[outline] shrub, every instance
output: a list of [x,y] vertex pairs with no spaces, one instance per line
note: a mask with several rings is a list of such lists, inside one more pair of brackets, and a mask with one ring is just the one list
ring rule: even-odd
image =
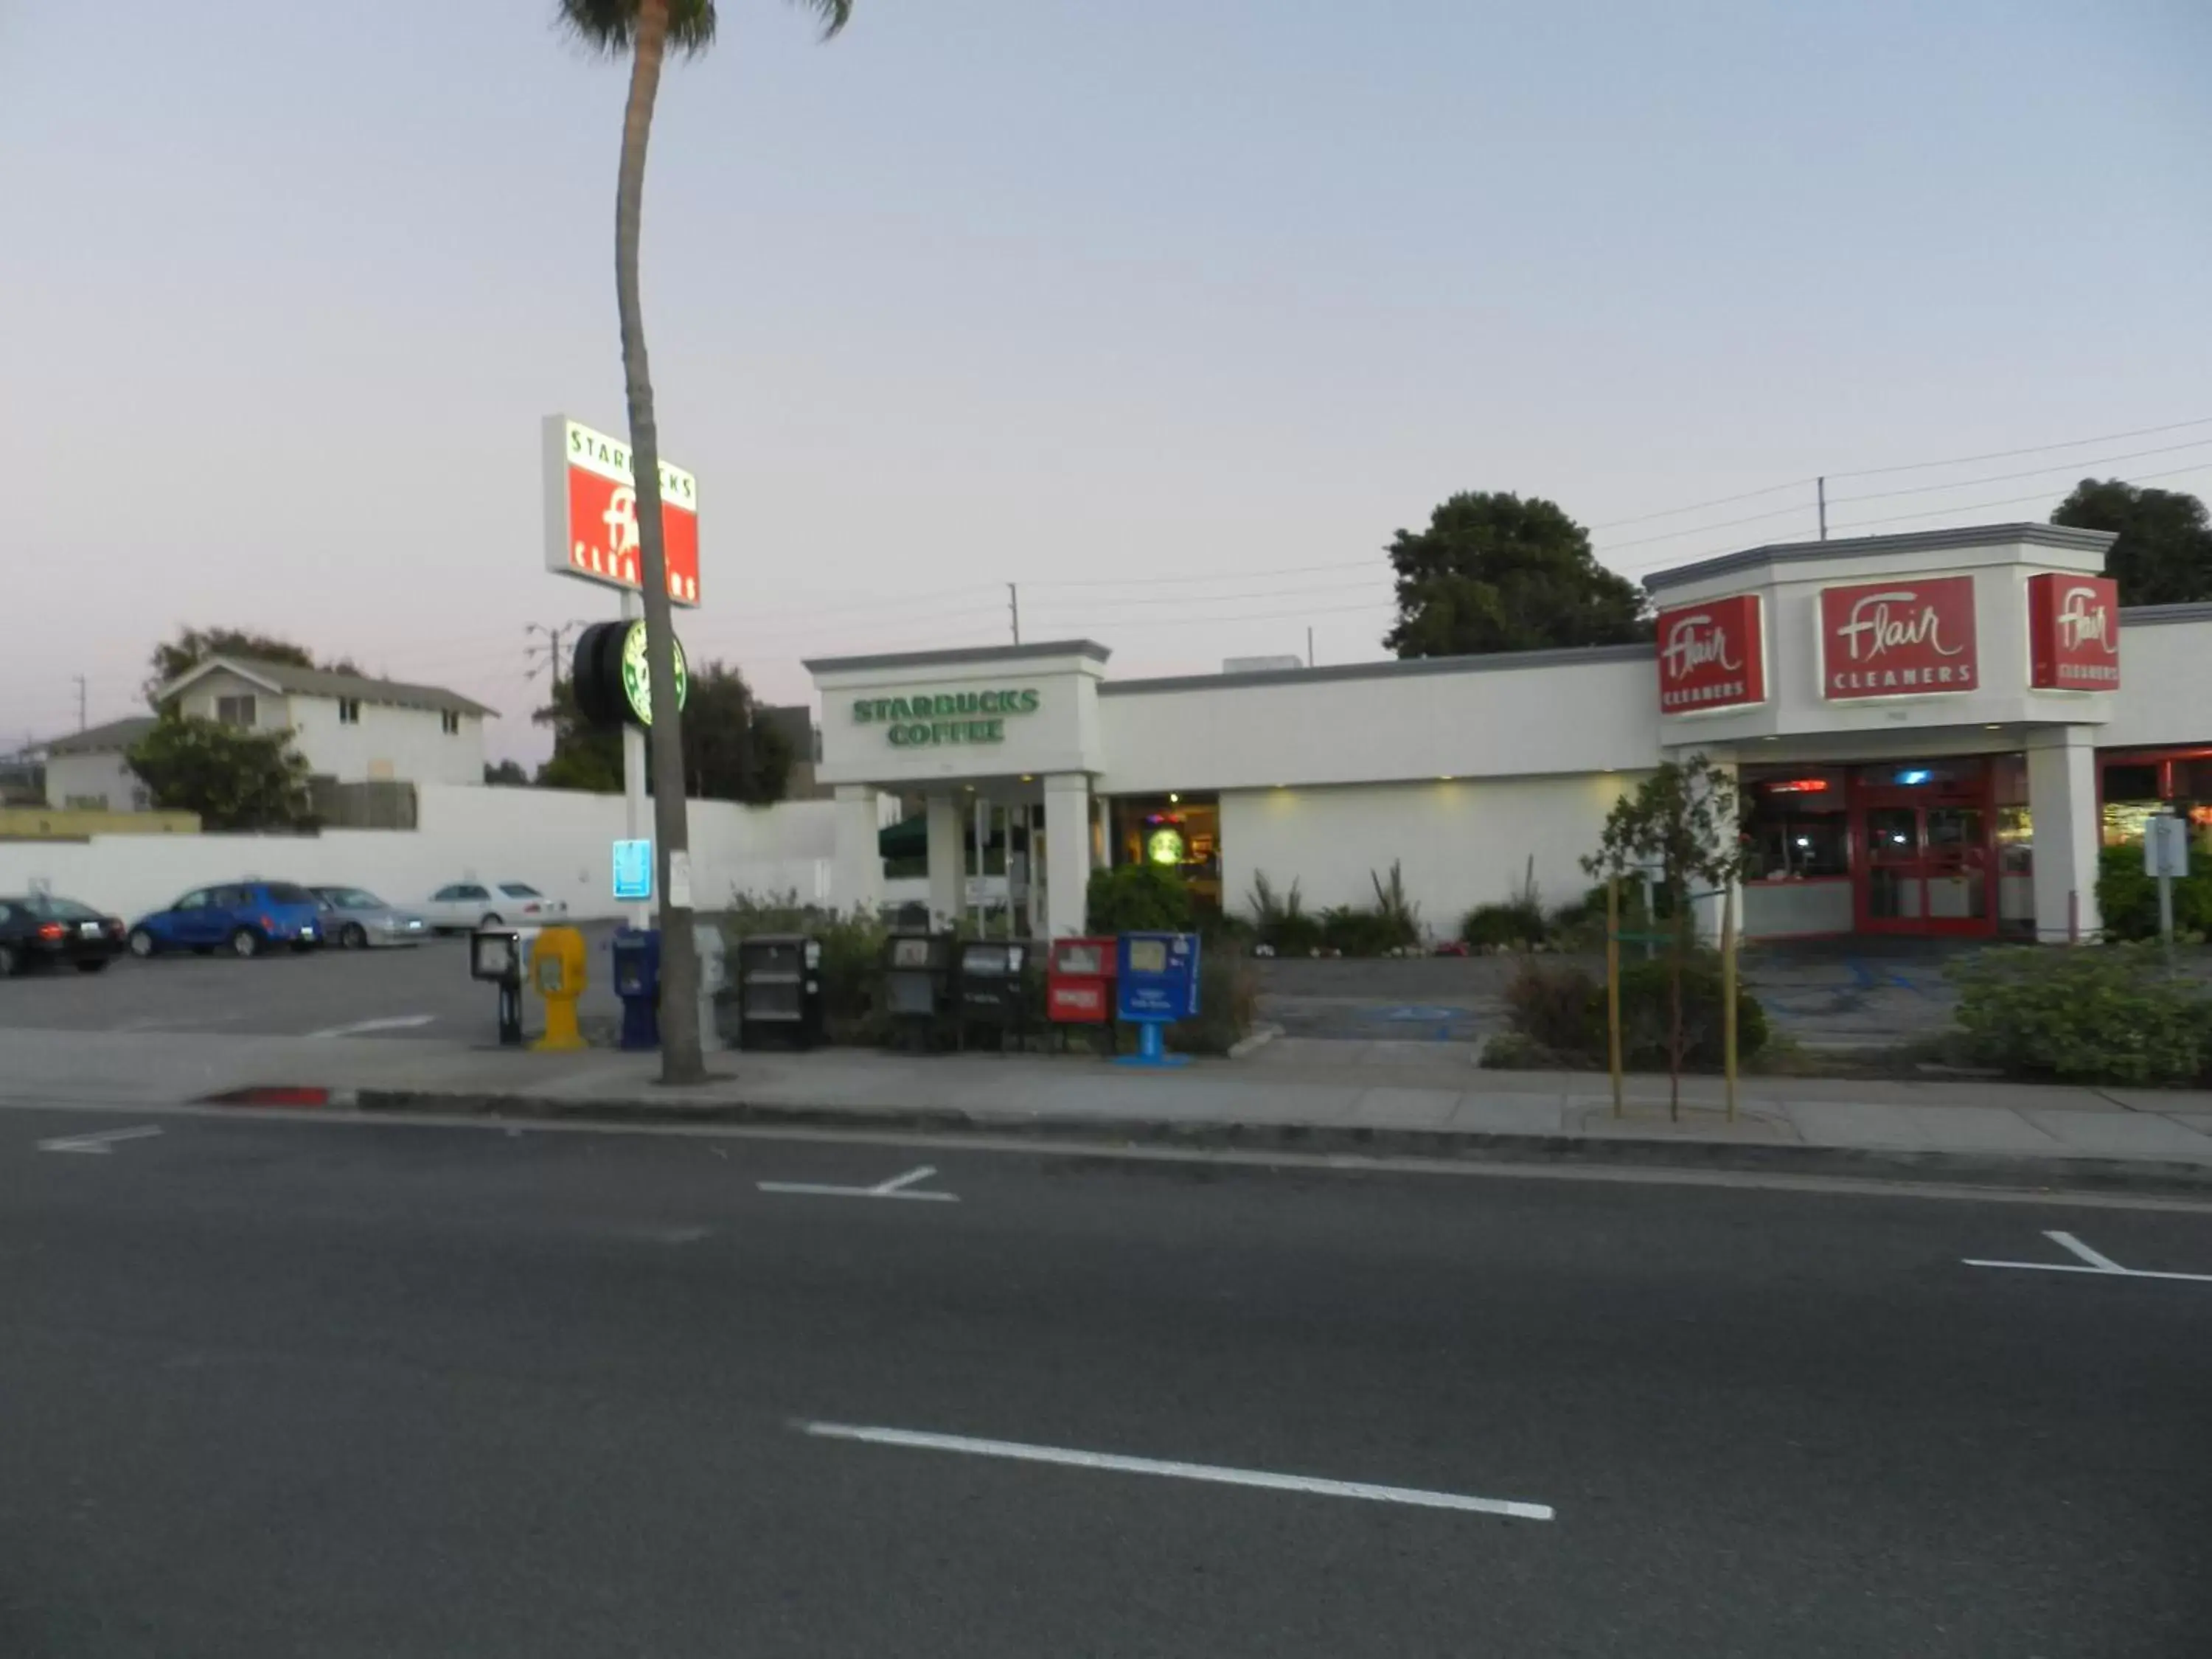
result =
[[1258,942],[1267,945],[1279,956],[1307,956],[1322,945],[1322,931],[1319,919],[1305,911],[1298,882],[1294,878],[1286,891],[1279,894],[1264,872],[1256,872],[1247,903],[1252,913],[1255,935]]
[[1405,891],[1400,860],[1393,859],[1387,882],[1377,873],[1370,871],[1370,882],[1376,896],[1374,914],[1390,942],[1385,948],[1412,948],[1419,945],[1422,935],[1418,904],[1408,900]]
[[[2139,842],[2101,848],[2096,891],[2105,937],[2119,940],[2155,939],[2158,936],[2158,882],[2144,872],[2142,847]],[[2191,875],[2173,881],[2174,925],[2178,933],[2212,935],[2212,862],[2200,846],[2191,848]]]
[[[1554,957],[1530,957],[1521,963],[1504,995],[1511,1030],[1547,1057],[1544,1062],[1602,1069],[1609,1064],[1605,989],[1602,981],[1573,963]],[[1671,1020],[1668,962],[1662,959],[1622,964],[1620,986],[1623,1063],[1630,1070],[1660,1070],[1668,1066]],[[1683,977],[1684,1061],[1688,1066],[1717,1069],[1723,1064],[1723,1025],[1720,961],[1714,952],[1697,952],[1685,961]],[[1747,1060],[1765,1047],[1769,1030],[1762,1006],[1739,981],[1737,994],[1738,1058]],[[1511,1062],[1516,1065],[1529,1058],[1530,1050],[1516,1047]]]
[[1526,948],[1546,941],[1549,934],[1541,908],[1517,900],[1476,905],[1462,918],[1459,937],[1472,948]]
[[1093,934],[1161,931],[1186,932],[1192,930],[1193,909],[1189,890],[1177,873],[1162,866],[1141,861],[1092,872],[1086,891],[1086,928]]
[[[719,921],[734,975],[736,947],[740,939],[761,934],[793,933],[814,936],[823,945],[821,975],[826,1030],[833,1042],[871,1042],[882,1036],[874,999],[880,975],[885,928],[878,918],[862,908],[842,913],[801,903],[795,893],[767,896],[739,893]],[[723,1000],[734,1002],[734,983],[723,993]]]
[[1976,1058],[2018,1074],[2075,1081],[2140,1085],[2189,1083],[2204,1073],[2212,1032],[2212,1004],[2199,986],[2167,978],[2156,949],[2134,945],[2099,948],[2057,949],[2025,947],[1990,950],[1952,964],[1948,971],[1961,992],[1955,1016]]
[[1200,964],[1200,1012],[1196,1018],[1171,1025],[1164,1035],[1167,1046],[1176,1052],[1220,1055],[1251,1032],[1255,1022],[1258,991],[1257,980],[1249,958],[1235,948],[1210,949],[1202,946]]
[[1356,957],[1385,956],[1394,950],[1414,947],[1419,942],[1418,930],[1408,932],[1402,919],[1359,906],[1336,906],[1322,910],[1319,921],[1322,948]]

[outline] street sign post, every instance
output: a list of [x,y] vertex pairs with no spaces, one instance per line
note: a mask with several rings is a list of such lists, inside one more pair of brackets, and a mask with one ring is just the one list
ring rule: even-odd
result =
[[2144,849],[2146,873],[2157,879],[2160,931],[2163,948],[2171,968],[2173,938],[2172,881],[2188,876],[2188,820],[2173,812],[2154,814],[2145,821]]

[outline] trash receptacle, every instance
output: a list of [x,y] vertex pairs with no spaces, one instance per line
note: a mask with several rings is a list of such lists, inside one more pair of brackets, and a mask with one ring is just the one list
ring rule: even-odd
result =
[[738,983],[740,1047],[751,1048],[769,1042],[784,1042],[800,1048],[811,1048],[822,1040],[823,1007],[821,974],[821,941],[804,935],[757,935],[740,940],[738,949]]

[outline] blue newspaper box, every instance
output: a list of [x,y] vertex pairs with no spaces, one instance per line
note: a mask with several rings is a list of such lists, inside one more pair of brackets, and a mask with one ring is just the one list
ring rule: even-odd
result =
[[657,1010],[659,990],[659,932],[624,927],[617,929],[611,941],[613,987],[623,1006],[619,1046],[625,1050],[653,1049],[659,1046]]
[[1128,1063],[1155,1066],[1185,1064],[1188,1056],[1166,1054],[1162,1040],[1163,1028],[1198,1013],[1200,941],[1196,934],[1171,933],[1124,933],[1117,939],[1117,1017],[1139,1027],[1139,1049]]

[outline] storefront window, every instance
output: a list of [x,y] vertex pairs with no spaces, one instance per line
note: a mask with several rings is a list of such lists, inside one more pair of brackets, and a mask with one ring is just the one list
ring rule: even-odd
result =
[[1116,797],[1113,803],[1113,839],[1115,863],[1146,863],[1179,872],[1198,902],[1218,908],[1222,897],[1218,796],[1172,794],[1151,797]]
[[1747,769],[1743,786],[1748,810],[1745,832],[1752,852],[1751,880],[1790,881],[1843,878],[1849,874],[1849,839],[1843,775],[1840,770],[1818,769],[1761,771]]
[[2130,844],[2142,840],[2144,819],[2170,808],[2185,812],[2202,834],[2212,830],[2212,752],[2198,749],[2160,753],[2134,752],[2103,758],[2100,770],[2101,834],[2106,845]]

